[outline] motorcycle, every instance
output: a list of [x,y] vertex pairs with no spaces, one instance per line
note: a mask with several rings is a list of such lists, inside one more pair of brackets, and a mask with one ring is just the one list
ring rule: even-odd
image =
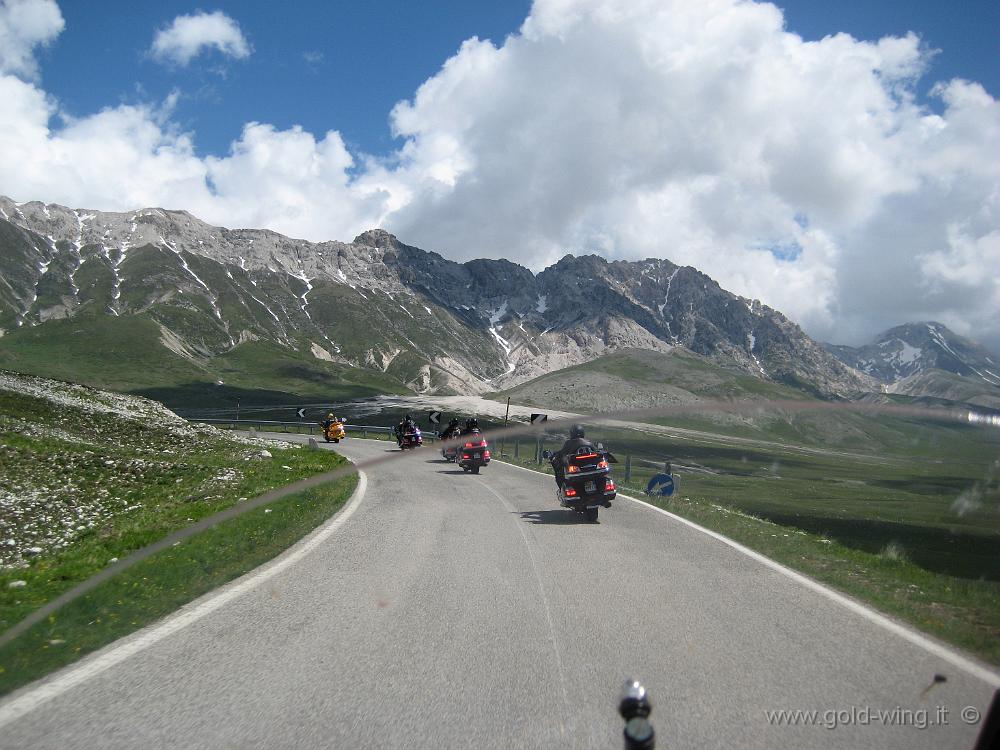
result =
[[[557,499],[561,505],[583,515],[589,523],[598,521],[599,507],[611,508],[611,502],[616,496],[616,487],[611,475],[610,463],[617,462],[611,454],[599,443],[597,447],[580,447],[576,454],[565,456],[563,467],[563,482],[557,489]],[[554,468],[559,470],[552,452],[546,451],[542,455],[552,463]]]
[[478,474],[481,467],[488,465],[491,459],[487,441],[479,434],[470,434],[466,436],[465,442],[458,454],[457,463],[464,471]]
[[326,442],[339,443],[339,441],[346,438],[346,430],[344,426],[344,422],[340,420],[335,421],[320,423],[324,430],[324,438]]
[[442,442],[441,455],[446,461],[453,462],[457,461],[458,452],[459,448],[456,442],[461,436],[460,430],[454,428],[454,430],[442,432],[439,436]]
[[422,434],[419,427],[415,427],[411,430],[406,431],[398,438],[398,444],[401,450],[414,449],[422,446]]

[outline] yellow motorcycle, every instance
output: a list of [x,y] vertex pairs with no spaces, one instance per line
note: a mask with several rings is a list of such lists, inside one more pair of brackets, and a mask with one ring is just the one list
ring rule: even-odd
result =
[[344,420],[333,419],[329,419],[321,423],[324,431],[324,437],[326,442],[339,443],[341,440],[346,438],[346,431],[344,425]]

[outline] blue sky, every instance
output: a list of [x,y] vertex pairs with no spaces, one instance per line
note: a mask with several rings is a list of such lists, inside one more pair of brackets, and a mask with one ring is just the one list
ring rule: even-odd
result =
[[[179,126],[195,131],[198,153],[224,155],[247,121],[269,122],[282,129],[297,123],[314,134],[339,129],[351,150],[383,155],[394,148],[388,117],[395,102],[412,97],[418,86],[433,75],[467,38],[477,36],[500,44],[507,35],[517,31],[531,8],[525,0],[492,3],[443,0],[416,3],[382,0],[359,2],[179,2],[137,3],[126,0],[61,2],[67,30],[41,56],[44,85],[70,112],[80,117],[114,103],[164,99],[174,88],[183,92],[174,116]],[[940,50],[919,89],[925,93],[938,80],[960,77],[980,81],[995,97],[1000,90],[1000,69],[996,47],[1000,23],[1000,1],[979,0],[945,3],[935,0],[781,0],[788,29],[812,40],[842,31],[867,40],[917,31],[926,45]],[[155,29],[196,10],[222,11],[238,22],[254,50],[245,60],[227,60],[217,52],[206,52],[189,67],[165,67],[147,55]]]
[[1000,14],[998,0],[783,1],[777,6],[740,0],[542,0],[495,3],[443,2],[146,2],[59,0],[0,0],[0,195],[119,212],[154,206],[185,210],[218,226],[266,228],[313,241],[348,240],[370,227],[384,227],[406,242],[457,260],[502,256],[537,271],[568,253],[597,253],[609,259],[663,258],[704,271],[731,291],[780,309],[820,340],[857,344],[898,323],[930,319],[1000,347],[1000,71],[995,46]]
[[[350,147],[382,154],[393,147],[388,117],[395,102],[411,97],[421,83],[435,73],[467,37],[477,36],[501,41],[520,26],[531,5],[520,0],[491,3],[438,0],[417,3],[374,0],[343,2],[216,2],[212,3],[104,1],[98,4],[77,1],[60,3],[67,29],[42,57],[44,86],[75,114],[83,115],[117,101],[162,100],[174,87],[184,92],[177,108],[177,122],[196,131],[199,152],[222,155],[248,121],[269,122],[283,129],[297,123],[314,134],[339,129]],[[166,68],[147,55],[155,29],[196,10],[222,11],[238,22],[254,50],[245,60],[227,60],[217,52],[207,52],[190,66]]]

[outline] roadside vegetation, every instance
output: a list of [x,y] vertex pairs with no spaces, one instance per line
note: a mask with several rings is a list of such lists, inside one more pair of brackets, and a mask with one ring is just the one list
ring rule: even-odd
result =
[[[7,630],[32,612],[115,561],[194,522],[267,491],[345,464],[335,453],[257,439],[242,438],[207,427],[190,425],[152,401],[90,388],[0,371],[0,633]],[[356,474],[289,497],[216,526],[123,572],[0,649],[0,695],[31,681],[153,621],[273,557],[329,518],[348,499],[356,484]]]
[[[293,350],[268,341],[248,340],[217,357],[205,357],[189,351],[182,355],[160,344],[164,334],[151,314],[112,317],[96,312],[85,312],[68,319],[47,321],[43,326],[21,328],[0,336],[0,367],[153,398],[173,409],[190,411],[225,406],[235,409],[238,403],[276,404],[369,397],[385,393],[408,393],[408,389],[391,376],[318,359],[310,353]],[[214,317],[176,309],[172,314],[187,318],[190,326]]]

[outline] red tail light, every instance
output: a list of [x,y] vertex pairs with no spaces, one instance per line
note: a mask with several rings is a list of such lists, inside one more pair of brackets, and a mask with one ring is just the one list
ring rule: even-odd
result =
[[616,488],[614,483],[612,479],[608,478],[606,481],[606,488],[605,486],[606,491],[615,490]]
[[465,459],[469,459],[471,458],[471,454],[465,453],[463,453],[462,458]]
[[573,488],[566,488],[565,491],[565,495],[568,497],[573,497],[577,496],[577,491]]
[[602,461],[598,462],[597,467],[600,469],[608,468],[608,464],[606,460],[600,460]]
[[586,454],[580,454],[575,457],[578,459],[589,459],[598,457],[598,454],[594,453],[590,453]]
[[487,459],[491,458],[490,451],[486,450],[485,452],[484,450],[484,458]]
[[470,448],[474,447],[472,442],[466,442],[464,446],[466,448]]

